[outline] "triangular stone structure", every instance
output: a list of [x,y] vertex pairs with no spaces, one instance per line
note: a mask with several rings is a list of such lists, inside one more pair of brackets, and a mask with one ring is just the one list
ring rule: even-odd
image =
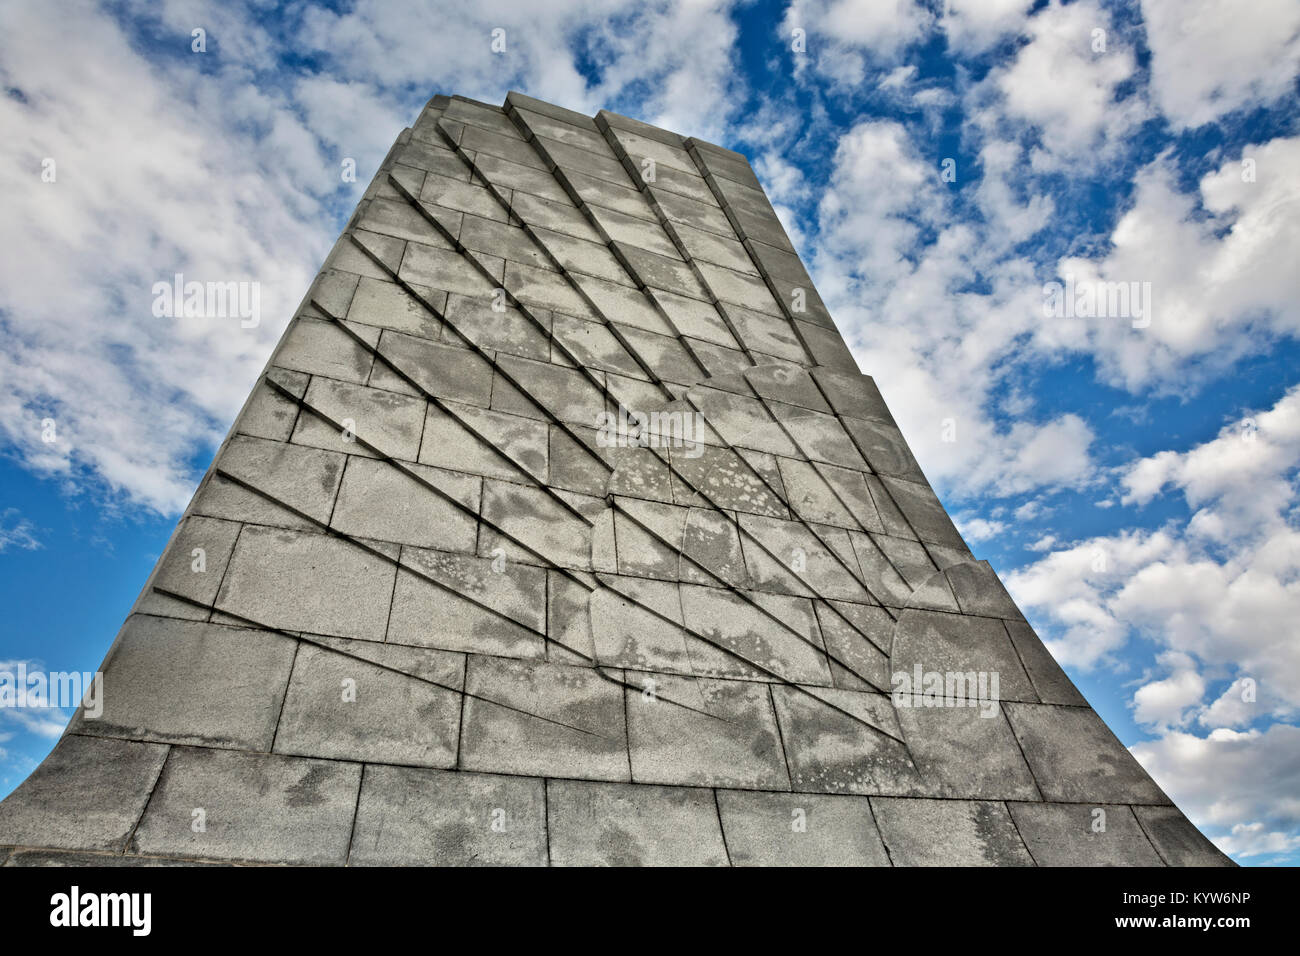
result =
[[103,715],[78,714],[50,757],[0,807],[0,859],[17,863],[208,861],[322,864],[1208,864],[1229,862],[1180,813],[1086,703],[1034,634],[987,563],[974,559],[915,462],[871,377],[861,374],[743,155],[605,111],[592,118],[512,92],[502,108],[439,95],[398,139],[279,345],[104,662]]

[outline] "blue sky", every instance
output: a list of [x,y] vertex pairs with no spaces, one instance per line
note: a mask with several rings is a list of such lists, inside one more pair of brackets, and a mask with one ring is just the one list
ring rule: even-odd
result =
[[[744,151],[751,159],[864,370],[876,378],[918,457],[978,556],[991,560],[1046,642],[1117,734],[1206,833],[1243,864],[1300,862],[1300,511],[1300,185],[1300,6],[1286,0],[1216,1],[855,0],[478,3],[470,13],[445,3],[68,3],[17,2],[0,11],[0,186],[8,206],[0,232],[0,590],[0,664],[94,670],[291,313],[392,139],[438,91],[499,103],[510,88],[590,113],[606,107]],[[253,330],[231,321],[154,319],[150,288],[173,274],[261,283],[263,321]],[[0,795],[19,783],[50,749],[68,713],[0,710]],[[1067,277],[1093,287],[1122,282],[1150,290],[1146,316],[1048,317],[1043,284]],[[359,183],[341,180],[344,160],[356,160]],[[491,51],[494,28],[506,30],[506,51]],[[44,419],[55,420],[57,440],[42,441]]]

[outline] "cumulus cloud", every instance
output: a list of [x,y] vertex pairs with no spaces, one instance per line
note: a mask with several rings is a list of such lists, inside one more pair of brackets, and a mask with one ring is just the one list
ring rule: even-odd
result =
[[1175,127],[1197,127],[1244,107],[1268,103],[1287,95],[1294,96],[1294,77],[1300,66],[1300,6],[1289,0],[1255,0],[1246,11],[1231,0],[1142,0],[1141,8],[1152,59],[1151,85],[1155,101]]
[[1276,723],[1264,731],[1239,732],[1226,729],[1215,730],[1203,738],[1180,730],[1130,748],[1134,755],[1158,781],[1175,802],[1202,825],[1227,830],[1228,835],[1214,839],[1221,849],[1240,857],[1294,851],[1300,842],[1293,834],[1300,817],[1300,727]]
[[[195,71],[142,57],[113,20],[84,2],[74,11],[33,4],[10,7],[0,47],[4,86],[19,91],[0,100],[9,161],[0,165],[0,188],[9,199],[0,234],[6,253],[0,264],[0,327],[7,345],[0,354],[0,432],[29,464],[41,471],[97,481],[135,503],[166,513],[184,506],[196,477],[187,459],[217,440],[241,402],[329,242],[319,197],[334,186],[300,181],[294,152],[232,130],[223,112],[207,110],[205,82]],[[178,273],[198,282],[258,282],[264,323],[246,330],[237,318],[178,319],[152,315],[152,286]],[[267,100],[249,109],[250,118],[277,122],[290,143],[302,126]],[[53,441],[47,441],[46,418],[54,421]],[[188,31],[174,40],[188,50]],[[65,28],[75,12],[80,28]]]
[[1168,676],[1147,682],[1138,688],[1133,695],[1134,717],[1136,721],[1162,730],[1186,724],[1190,718],[1189,710],[1201,703],[1205,691],[1206,683],[1191,656],[1177,652],[1169,652],[1160,656],[1159,664],[1170,671]]
[[[291,12],[282,30],[269,29],[255,7],[181,2],[107,9],[86,0],[59,9],[36,2],[10,3],[0,41],[0,123],[6,131],[0,187],[8,198],[0,239],[6,250],[0,273],[0,439],[28,468],[157,512],[174,514],[189,500],[202,463],[226,430],[365,182],[400,129],[434,92],[456,92],[498,102],[512,86],[581,109],[618,108],[697,135],[719,135],[737,97],[730,55],[736,32],[726,3],[665,2],[643,7],[585,0],[545,5],[487,1],[470,13],[447,4],[361,2],[344,12],[313,8]],[[155,317],[152,288],[180,273],[186,281],[257,284],[262,321],[243,329],[238,318]],[[206,29],[206,52],[191,51],[191,29]],[[358,184],[343,183],[341,162],[355,159]],[[506,30],[506,54],[491,51],[492,29]],[[595,81],[578,71],[578,59],[597,63]],[[47,418],[53,421],[55,441],[45,440]],[[772,167],[778,181],[791,173]]]
[[990,131],[1016,132],[1028,128],[1036,143],[1035,162],[1040,169],[1054,169],[1070,162],[1073,171],[1122,145],[1128,132],[1150,112],[1142,97],[1123,94],[1123,86],[1137,70],[1132,44],[1112,27],[1110,16],[1096,0],[1079,0],[1064,6],[1055,0],[1024,23],[1028,39],[1009,63],[996,67],[982,83],[972,89],[970,98],[979,124]]
[[[1135,630],[1147,635],[1166,649],[1188,656],[1168,659],[1170,671],[1188,671],[1192,658],[1215,672],[1258,680],[1262,698],[1285,710],[1300,706],[1300,649],[1290,637],[1294,621],[1300,618],[1300,534],[1292,520],[1297,503],[1296,474],[1300,461],[1300,386],[1251,419],[1256,424],[1247,438],[1233,425],[1213,439],[1182,452],[1164,451],[1131,462],[1118,472],[1127,502],[1147,503],[1166,491],[1180,495],[1190,515],[1186,522],[1151,531],[1133,531],[1081,541],[1051,553],[1009,575],[1007,583],[1015,597],[1047,621],[1053,649],[1062,660],[1086,669],[1114,662],[1113,655]],[[1192,686],[1186,676],[1148,692],[1153,702],[1164,692]]]
[[[1121,319],[1055,319],[1043,324],[1039,337],[1041,346],[1080,350],[1095,355],[1107,383],[1134,391],[1151,386],[1179,387],[1210,372],[1220,372],[1241,356],[1259,351],[1280,337],[1300,335],[1300,276],[1292,265],[1300,258],[1300,193],[1292,173],[1300,164],[1300,136],[1247,147],[1200,181],[1197,194],[1182,192],[1176,186],[1176,170],[1168,157],[1161,157],[1137,174],[1134,204],[1115,224],[1106,254],[1097,258],[1066,257],[1057,264],[1057,274],[1097,289],[1104,283],[1149,283],[1153,305],[1148,326],[1139,328]],[[1205,366],[1198,377],[1194,362]]]
[[954,521],[963,537],[968,543],[977,543],[994,539],[1004,532],[1006,527],[1005,523],[995,520],[991,520],[972,515],[959,515],[954,517]]
[[[739,93],[732,52],[737,33],[729,2],[670,0],[635,6],[617,0],[555,0],[542,5],[511,0],[485,0],[470,7],[444,2],[362,0],[343,12],[315,8],[306,15],[302,39],[328,63],[351,78],[388,90],[442,83],[451,92],[495,103],[512,87],[579,111],[635,109],[639,118],[688,134],[706,137],[720,134],[734,109]],[[581,60],[596,70],[594,79],[578,68]],[[492,49],[495,30],[502,44],[504,52]]]
[[1018,34],[1024,29],[1028,12],[1035,0],[947,0],[940,23],[946,34],[951,50],[965,54],[979,53],[1008,36]]
[[[44,706],[44,701],[32,700],[20,708],[11,704],[0,708],[0,745],[12,739],[20,733],[32,735],[49,740],[57,739],[61,734],[73,714],[56,707]],[[45,663],[35,660],[10,660],[0,660],[0,673],[9,674],[12,680],[22,667],[24,673],[32,674],[45,671]],[[0,767],[4,767],[8,756],[4,748],[0,748]]]
[[1257,699],[1257,688],[1254,678],[1242,677],[1237,679],[1208,707],[1198,717],[1198,722],[1205,727],[1214,728],[1229,728],[1244,727],[1255,721],[1260,714],[1255,706]]
[[[876,65],[894,63],[903,51],[923,38],[933,26],[936,17],[927,7],[912,0],[793,0],[787,7],[778,32],[781,42],[792,53],[795,73],[798,77],[808,72],[841,88],[850,89],[863,83]],[[801,54],[792,49],[796,30],[803,31],[806,49]]]
[[[1017,420],[999,426],[989,407],[1023,355],[1023,342],[1040,323],[1041,295],[1031,262],[999,255],[1007,246],[992,237],[994,230],[955,216],[952,198],[941,178],[938,157],[925,157],[907,129],[894,120],[861,121],[839,138],[829,186],[818,207],[818,240],[812,261],[816,280],[864,370],[875,376],[929,478],[959,498],[978,494],[1015,495],[1045,486],[1082,488],[1096,472],[1089,452],[1095,436],[1091,426],[1079,415],[1034,416],[1032,405],[1022,403]],[[971,291],[974,282],[982,280],[988,291]]]
[[1294,473],[1300,462],[1300,386],[1291,387],[1272,408],[1254,415],[1246,415],[1224,427],[1218,436],[1185,452],[1163,451],[1131,463],[1122,473],[1123,503],[1145,505],[1167,489],[1180,491],[1194,514],[1190,530],[1204,537],[1215,539],[1237,539],[1278,523],[1295,500]]

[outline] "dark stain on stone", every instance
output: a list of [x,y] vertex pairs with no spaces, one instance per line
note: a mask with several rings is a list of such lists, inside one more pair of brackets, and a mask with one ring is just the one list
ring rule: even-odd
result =
[[319,764],[310,768],[301,779],[287,790],[287,805],[291,808],[299,808],[322,805],[325,801],[324,796],[320,793],[319,788],[329,777],[329,772],[327,768]]

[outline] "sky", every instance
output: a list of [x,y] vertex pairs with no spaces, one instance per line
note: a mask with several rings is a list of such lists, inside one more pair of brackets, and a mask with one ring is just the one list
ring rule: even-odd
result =
[[[590,114],[604,107],[746,153],[864,372],[874,377],[929,478],[977,556],[991,561],[1051,651],[1123,742],[1214,842],[1244,865],[1300,864],[1300,105],[1300,5],[1291,0],[1144,0],[1132,3],[1044,0],[582,0],[306,4],[5,0],[0,14],[0,502],[0,669],[95,670],[275,343],[391,142],[436,92],[500,103],[511,88]],[[178,273],[202,281],[258,282],[261,321],[155,317],[152,287]],[[19,784],[55,744],[70,711],[0,709],[0,796]]]

